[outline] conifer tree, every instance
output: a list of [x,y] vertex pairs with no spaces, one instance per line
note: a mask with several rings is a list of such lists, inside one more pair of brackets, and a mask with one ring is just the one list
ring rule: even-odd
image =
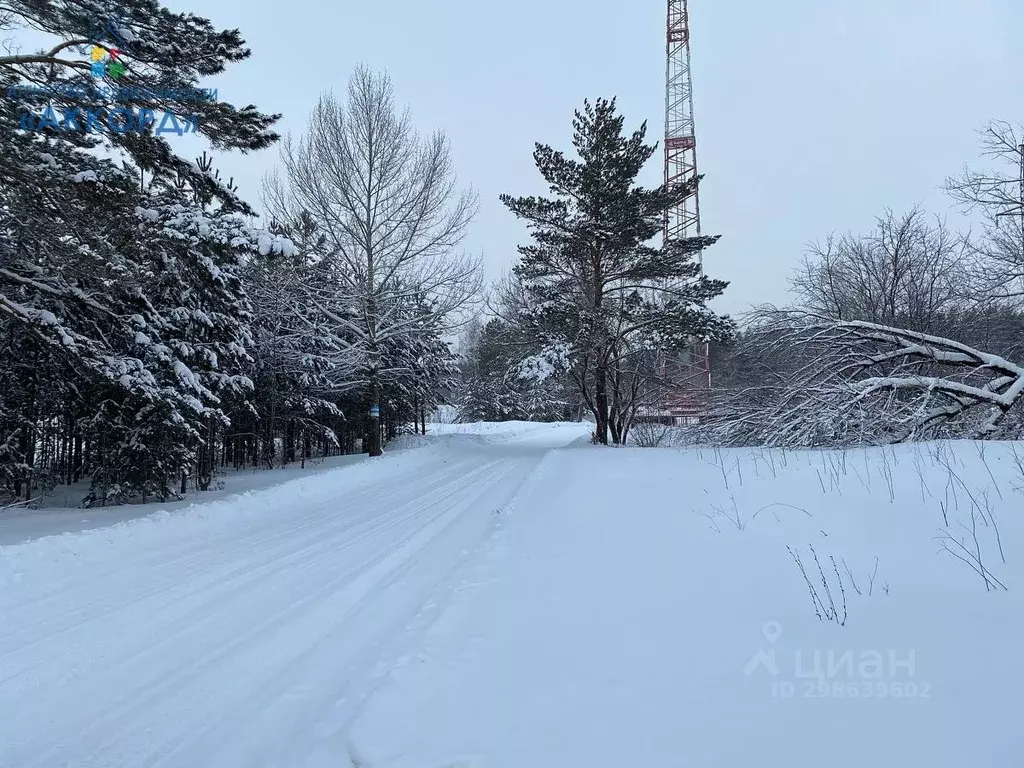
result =
[[522,358],[522,350],[536,347],[522,329],[493,317],[485,325],[469,329],[463,338],[458,396],[459,418],[463,422],[520,420],[533,421],[550,421],[573,418],[572,394],[568,389],[566,376],[550,377],[542,381],[516,376],[516,369]]
[[[3,5],[11,26],[37,30],[51,37],[48,49],[0,56],[0,69],[7,77],[4,87],[26,86],[46,89],[37,96],[27,95],[16,105],[18,113],[32,112],[38,126],[56,118],[63,125],[68,114],[87,117],[90,111],[99,118],[89,125],[89,133],[62,131],[79,142],[94,143],[100,140],[126,153],[137,167],[152,174],[185,177],[193,188],[247,210],[246,204],[196,164],[175,154],[167,140],[157,133],[161,127],[176,126],[183,131],[187,121],[217,149],[251,151],[266,148],[280,138],[272,129],[280,116],[261,114],[253,104],[240,108],[221,98],[215,79],[230,64],[245,60],[251,54],[238,30],[218,30],[208,20],[191,13],[176,13],[156,0],[12,0]],[[93,69],[92,52],[97,47],[117,57],[118,68],[98,77]],[[136,126],[141,116],[147,130],[123,130],[126,121],[105,119],[120,108],[129,108]]]
[[[630,135],[623,135],[624,118],[617,113],[615,101],[600,99],[575,113],[573,143],[578,159],[538,143],[533,158],[553,197],[514,197],[504,194],[501,201],[519,218],[527,222],[534,242],[519,248],[521,258],[514,272],[522,284],[526,303],[520,318],[540,342],[541,351],[523,361],[521,370],[526,377],[543,380],[560,373],[570,374],[597,421],[596,438],[607,445],[609,433],[610,383],[619,364],[639,350],[669,351],[684,348],[694,342],[729,337],[732,322],[708,309],[707,302],[722,293],[727,283],[704,276],[695,256],[715,243],[718,237],[697,237],[655,245],[651,243],[662,230],[665,213],[693,191],[685,187],[646,189],[637,185],[636,178],[658,147],[645,143],[646,123]],[[612,438],[623,437],[618,429]]]
[[[68,475],[92,477],[91,505],[170,496],[179,475],[191,467],[210,477],[217,427],[225,423],[229,401],[246,396],[252,385],[243,370],[249,338],[250,309],[239,271],[248,255],[291,250],[288,241],[253,228],[244,214],[249,209],[207,164],[177,157],[151,124],[139,132],[122,132],[101,121],[88,133],[43,121],[32,127],[21,120],[33,97],[0,99],[0,335],[12,342],[0,347],[0,368],[12,385],[0,394],[2,492],[28,497],[39,479],[35,467],[42,437],[51,445],[56,424],[72,458]],[[86,45],[128,42],[119,87],[154,94],[128,104],[136,113],[149,108],[188,109],[199,115],[199,130],[216,148],[259,149],[277,139],[270,129],[276,117],[194,97],[199,78],[221,72],[225,65],[249,55],[236,31],[218,32],[203,18],[170,12],[154,0],[106,4],[89,0],[13,1],[4,5],[6,24],[51,34],[53,44],[45,51],[0,56],[0,86],[8,96],[24,85],[47,87],[46,109],[84,110],[116,104],[92,85]],[[98,147],[108,149],[116,161],[101,156]]]

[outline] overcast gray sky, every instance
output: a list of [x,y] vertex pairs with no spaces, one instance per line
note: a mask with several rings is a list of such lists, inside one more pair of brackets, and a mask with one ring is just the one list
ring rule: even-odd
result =
[[[1008,0],[691,0],[696,116],[705,232],[724,236],[705,260],[708,273],[732,282],[719,308],[738,313],[753,303],[786,301],[787,279],[806,242],[834,230],[865,230],[884,206],[904,209],[918,202],[940,213],[949,207],[938,188],[945,177],[976,157],[976,131],[989,117],[1021,122],[1023,2]],[[308,0],[171,0],[175,6],[205,15],[221,26],[241,28],[254,53],[215,82],[223,99],[284,113],[283,130],[300,131],[319,93],[332,88],[342,94],[351,70],[359,61],[389,72],[420,129],[443,129],[450,137],[461,179],[478,190],[482,206],[466,246],[483,255],[490,280],[512,265],[526,230],[498,203],[498,194],[543,192],[530,157],[535,140],[569,149],[571,111],[586,97],[617,96],[630,126],[647,119],[653,140],[663,132],[665,3],[661,0],[437,0],[397,0],[343,3]],[[224,157],[219,164],[256,203],[261,174],[276,163],[276,149],[255,155]],[[658,184],[661,164],[653,160],[644,181]]]

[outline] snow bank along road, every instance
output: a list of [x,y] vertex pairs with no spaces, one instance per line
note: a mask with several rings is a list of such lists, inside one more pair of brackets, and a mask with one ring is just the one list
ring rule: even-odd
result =
[[551,450],[585,436],[587,425],[532,425],[517,434],[496,437],[452,435],[433,445],[287,483],[275,488],[107,528],[0,547],[0,767],[63,766],[347,766],[347,725],[392,659],[414,645],[418,627],[426,627],[441,606],[432,596],[488,534],[498,516]]

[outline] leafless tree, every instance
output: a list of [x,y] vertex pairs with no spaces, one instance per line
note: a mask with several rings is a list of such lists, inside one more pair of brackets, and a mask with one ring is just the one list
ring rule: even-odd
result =
[[974,252],[972,281],[976,286],[980,300],[990,305],[1020,310],[1024,309],[1024,219],[1009,217],[1001,219],[990,217],[983,227],[982,234],[972,246]]
[[1015,360],[1024,359],[1024,130],[996,120],[981,131],[982,156],[994,162],[995,170],[966,170],[946,181],[946,189],[958,203],[985,216],[982,231],[966,237],[950,230],[942,220],[930,220],[918,207],[901,216],[886,211],[867,235],[835,235],[811,246],[791,283],[797,298],[796,310],[759,309],[750,315],[734,345],[720,354],[717,379],[732,387],[718,396],[718,425],[710,434],[725,441],[796,445],[886,442],[935,436],[1017,434],[1022,420],[1024,375]]
[[981,157],[992,162],[994,167],[979,170],[966,166],[959,175],[950,177],[945,181],[945,189],[955,201],[968,211],[980,213],[984,218],[983,230],[974,247],[976,272],[983,297],[1018,308],[1024,307],[1024,127],[1016,127],[1004,121],[992,121],[980,131]]
[[[283,222],[305,215],[313,220],[322,235],[322,258],[326,261],[331,279],[307,287],[307,299],[318,304],[338,326],[357,338],[365,354],[365,375],[371,394],[371,405],[379,408],[383,378],[382,353],[389,341],[414,335],[422,328],[452,332],[468,317],[465,310],[480,293],[480,262],[458,251],[477,206],[475,193],[458,191],[449,142],[441,132],[422,139],[412,126],[408,111],[396,112],[393,85],[388,77],[360,66],[350,78],[345,104],[330,94],[323,95],[310,117],[305,136],[285,140],[281,153],[283,172],[266,178],[263,199],[272,216]],[[339,293],[353,297],[354,314],[333,314],[329,307]],[[378,430],[371,430],[370,454],[380,454]],[[427,315],[405,311],[412,301],[427,309]]]
[[982,157],[993,160],[999,168],[978,170],[966,165],[959,175],[947,178],[944,187],[954,200],[968,209],[1007,210],[1019,209],[1022,202],[1021,191],[1021,162],[1024,155],[1024,127],[1016,127],[1006,121],[992,120],[979,133]]
[[822,242],[812,244],[792,279],[791,284],[800,305],[815,314],[839,320],[859,320],[903,327],[922,332],[936,331],[938,322],[964,306],[971,295],[966,283],[970,253],[963,238],[950,230],[942,220],[930,221],[921,208],[913,208],[906,214],[898,215],[889,210],[877,219],[876,227],[866,235],[832,235]]

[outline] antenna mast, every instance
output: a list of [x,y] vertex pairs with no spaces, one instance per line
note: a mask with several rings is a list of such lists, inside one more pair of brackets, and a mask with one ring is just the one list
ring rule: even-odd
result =
[[[667,0],[666,93],[664,180],[668,188],[684,186],[691,191],[680,203],[666,213],[664,224],[665,243],[701,235],[699,196],[696,184],[698,174],[691,65],[690,24],[687,0]],[[693,421],[707,411],[706,399],[710,389],[709,345],[697,342],[682,354],[665,360],[663,374],[670,390],[665,407],[676,421]],[[702,267],[702,255],[697,256]]]
[[[665,184],[671,188],[694,182],[697,176],[696,142],[694,120],[688,0],[668,0],[666,85],[665,150]],[[666,215],[664,235],[667,241],[700,235],[701,231],[698,193],[694,187],[692,193]]]

